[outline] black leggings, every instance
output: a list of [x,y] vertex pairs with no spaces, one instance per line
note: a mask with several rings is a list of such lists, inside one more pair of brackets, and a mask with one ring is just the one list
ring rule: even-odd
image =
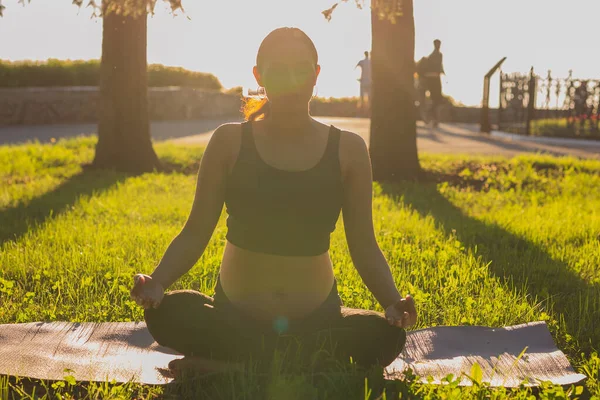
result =
[[342,361],[348,361],[350,357],[358,364],[365,367],[376,365],[387,366],[397,357],[404,347],[406,336],[405,329],[390,326],[383,315],[377,312],[343,307],[335,281],[331,293],[323,304],[308,316],[300,320],[290,320],[280,319],[270,322],[257,321],[246,316],[229,301],[218,282],[214,298],[192,290],[179,290],[166,293],[159,307],[145,310],[145,318],[149,331],[158,343],[184,354],[225,361],[239,361],[248,360],[269,361],[277,349],[296,361],[313,362],[321,355]]

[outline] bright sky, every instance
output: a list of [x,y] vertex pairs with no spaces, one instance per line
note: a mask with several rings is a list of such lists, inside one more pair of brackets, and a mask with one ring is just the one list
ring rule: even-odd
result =
[[[504,55],[508,57],[503,70],[527,72],[532,65],[543,76],[549,68],[557,75],[566,76],[570,68],[576,77],[600,77],[600,52],[596,49],[598,36],[597,18],[600,13],[600,0],[415,0],[416,59],[431,52],[433,39],[441,38],[447,76],[443,78],[444,92],[469,105],[477,105],[481,100],[483,74]],[[242,86],[256,88],[251,72],[259,44],[268,31],[280,26],[296,26],[304,30],[314,41],[319,52],[322,72],[318,85],[318,95],[340,97],[357,95],[359,70],[353,68],[371,46],[369,9],[358,10],[352,0],[339,6],[328,24],[320,12],[332,4],[334,0],[220,0],[207,1],[185,0],[184,4],[189,21],[185,16],[172,17],[160,1],[155,16],[149,22],[148,61],[214,73],[225,87]],[[62,59],[82,59],[99,58],[101,49],[101,21],[90,19],[90,10],[79,10],[68,0],[34,0],[25,7],[18,6],[17,0],[2,0],[6,8],[4,19],[0,19],[0,58],[12,60],[57,58]],[[492,100],[497,99],[497,87],[493,85]]]

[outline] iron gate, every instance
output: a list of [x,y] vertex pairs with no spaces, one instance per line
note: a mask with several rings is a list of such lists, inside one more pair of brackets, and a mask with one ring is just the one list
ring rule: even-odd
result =
[[503,131],[527,135],[536,135],[570,137],[600,137],[600,80],[590,79],[577,79],[572,77],[572,73],[566,78],[553,78],[550,70],[545,78],[535,75],[532,68],[529,74],[505,73],[500,73],[499,129]]

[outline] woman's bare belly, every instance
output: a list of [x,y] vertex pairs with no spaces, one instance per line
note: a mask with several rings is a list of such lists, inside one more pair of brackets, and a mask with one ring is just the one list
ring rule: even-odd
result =
[[328,252],[317,256],[283,256],[252,252],[238,247],[227,242],[224,253],[220,273],[220,280],[223,291],[229,300],[238,308],[248,313],[251,317],[262,320],[269,320],[279,317],[294,319],[305,317],[320,306],[327,298],[333,288],[334,276],[331,262]]

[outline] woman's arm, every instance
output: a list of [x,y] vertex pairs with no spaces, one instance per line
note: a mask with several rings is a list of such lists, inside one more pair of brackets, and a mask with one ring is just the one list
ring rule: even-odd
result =
[[239,125],[221,125],[213,134],[202,157],[198,175],[194,201],[190,214],[182,230],[169,245],[163,257],[151,276],[165,289],[190,270],[203,253],[213,233],[223,208],[229,161],[231,157],[231,142],[232,132],[239,131]]
[[378,245],[375,237],[372,218],[372,174],[370,158],[365,142],[360,136],[352,133],[344,133],[342,136],[340,158],[342,166],[344,187],[343,216],[346,236],[352,260],[363,281],[384,309],[399,302],[402,298],[395,284],[389,266]]

